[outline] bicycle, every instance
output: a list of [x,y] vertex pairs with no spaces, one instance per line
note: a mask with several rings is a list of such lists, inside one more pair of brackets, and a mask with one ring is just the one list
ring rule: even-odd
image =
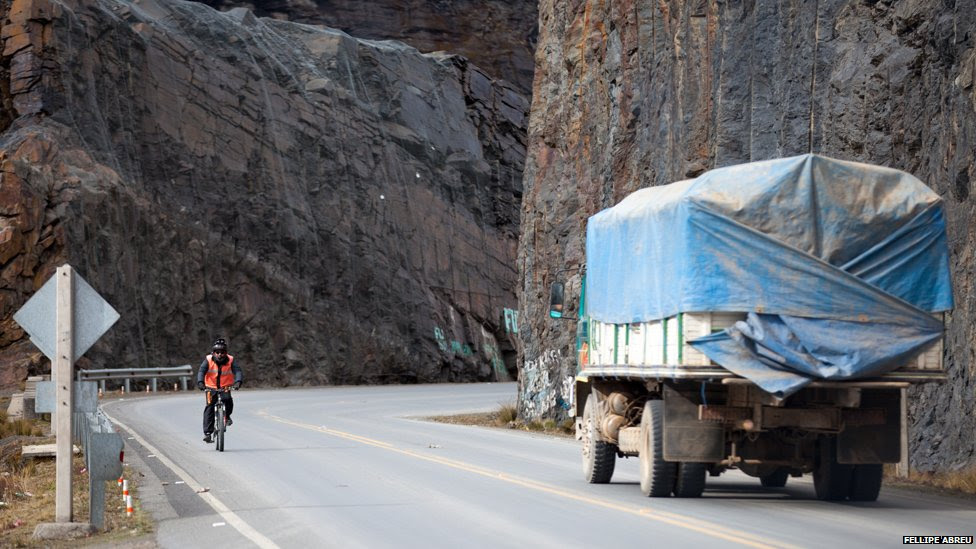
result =
[[225,433],[227,425],[226,424],[225,407],[224,402],[219,393],[224,392],[229,392],[231,388],[227,387],[219,390],[214,390],[213,393],[217,400],[214,406],[214,429],[213,434],[215,441],[215,447],[217,451],[224,452]]

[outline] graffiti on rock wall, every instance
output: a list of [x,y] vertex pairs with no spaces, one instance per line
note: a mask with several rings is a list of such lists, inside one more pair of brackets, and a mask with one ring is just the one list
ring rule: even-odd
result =
[[495,344],[488,342],[484,342],[484,353],[490,362],[497,381],[511,381],[511,377],[508,372],[497,346]]
[[521,414],[528,418],[536,418],[553,408],[559,405],[561,387],[554,391],[550,376],[550,370],[549,366],[562,360],[561,350],[548,350],[535,359],[525,361],[522,373],[523,379]]
[[[497,381],[510,381],[511,378],[505,365],[495,337],[483,327],[481,328],[483,342],[481,350],[485,359],[491,366]],[[434,338],[441,352],[455,356],[470,357],[476,352],[471,345],[454,339],[448,340],[443,329],[438,326],[434,326]],[[518,333],[518,311],[508,308],[503,308],[502,315],[506,332],[510,334]]]
[[435,326],[434,329],[434,336],[439,348],[443,352],[447,352],[448,348],[443,332],[440,328]]
[[452,339],[451,344],[451,352],[456,355],[466,356],[471,356],[473,352],[469,344],[463,344],[460,342]]
[[491,364],[496,381],[510,381],[511,379],[506,368],[498,348],[497,343],[494,337],[482,327],[483,349],[484,354]]
[[508,308],[504,308],[503,313],[504,323],[506,332],[512,334],[518,334],[518,311]]
[[440,350],[445,353],[449,352],[455,355],[458,355],[466,357],[471,356],[473,352],[470,346],[457,340],[452,340],[448,342],[445,337],[444,333],[440,328],[435,326],[434,329],[434,336]]
[[555,402],[558,406],[567,411],[571,409],[574,397],[574,391],[575,387],[574,380],[574,376],[565,376],[561,385],[559,395],[555,397]]
[[561,352],[558,350],[547,350],[535,360],[527,360],[524,366],[526,370],[532,370],[542,368],[561,359]]
[[[507,370],[494,337],[482,328],[482,335],[483,339],[482,352],[484,358],[491,366],[496,381],[512,381]],[[447,340],[443,330],[439,327],[434,327],[434,336],[441,351],[455,356],[470,357],[475,353],[469,344],[463,343],[457,340]]]

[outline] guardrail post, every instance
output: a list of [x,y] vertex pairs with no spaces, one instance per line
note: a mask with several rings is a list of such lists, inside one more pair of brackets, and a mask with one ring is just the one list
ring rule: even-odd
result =
[[157,377],[156,379],[155,377],[151,379],[151,387],[153,393],[157,392]]
[[86,414],[89,426],[87,438],[86,461],[89,473],[89,491],[90,523],[100,530],[104,528],[104,502],[105,496],[104,485],[106,481],[115,480],[122,475],[121,453],[124,446],[122,439],[103,412],[99,409],[94,413]]
[[106,384],[105,380],[101,380],[100,383],[100,388],[102,393],[104,394],[106,391]]
[[129,378],[125,378],[124,382],[125,392],[127,393],[131,393],[130,379]]
[[181,383],[181,387],[183,391],[187,391],[187,377],[182,375],[180,379]]
[[90,523],[99,530],[104,530],[104,525],[105,490],[104,481],[99,480],[90,479],[89,486],[90,518]]

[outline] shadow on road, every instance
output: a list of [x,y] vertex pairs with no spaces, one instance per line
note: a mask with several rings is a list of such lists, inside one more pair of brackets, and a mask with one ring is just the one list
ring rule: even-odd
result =
[[[970,502],[937,494],[916,493],[899,487],[883,488],[878,501],[872,502],[832,501],[821,501],[816,498],[812,484],[808,481],[800,481],[783,488],[761,488],[757,482],[725,482],[719,481],[706,484],[705,490],[700,500],[744,501],[773,501],[782,505],[818,503],[823,505],[882,510],[930,510],[934,511],[965,510],[976,510],[976,501]],[[639,482],[610,482],[612,486],[625,486],[639,494]],[[649,500],[666,501],[671,499],[659,498],[648,498]],[[681,501],[692,501],[686,498]]]

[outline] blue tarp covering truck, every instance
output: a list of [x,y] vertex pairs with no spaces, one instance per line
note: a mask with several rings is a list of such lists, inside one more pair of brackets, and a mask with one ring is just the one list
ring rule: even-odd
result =
[[[789,477],[812,472],[818,499],[875,501],[882,485],[882,464],[901,461],[903,444],[902,412],[905,390],[910,384],[945,380],[942,364],[943,313],[953,305],[942,199],[915,177],[897,170],[809,155],[714,169],[694,179],[640,190],[588,219],[585,273],[578,307],[577,346],[579,365],[575,395],[578,437],[582,440],[584,473],[589,483],[609,482],[617,456],[639,456],[642,493],[649,496],[698,497],[704,492],[705,478],[735,467],[760,479],[764,487],[783,487]],[[553,291],[553,316],[561,316],[561,283]]]

